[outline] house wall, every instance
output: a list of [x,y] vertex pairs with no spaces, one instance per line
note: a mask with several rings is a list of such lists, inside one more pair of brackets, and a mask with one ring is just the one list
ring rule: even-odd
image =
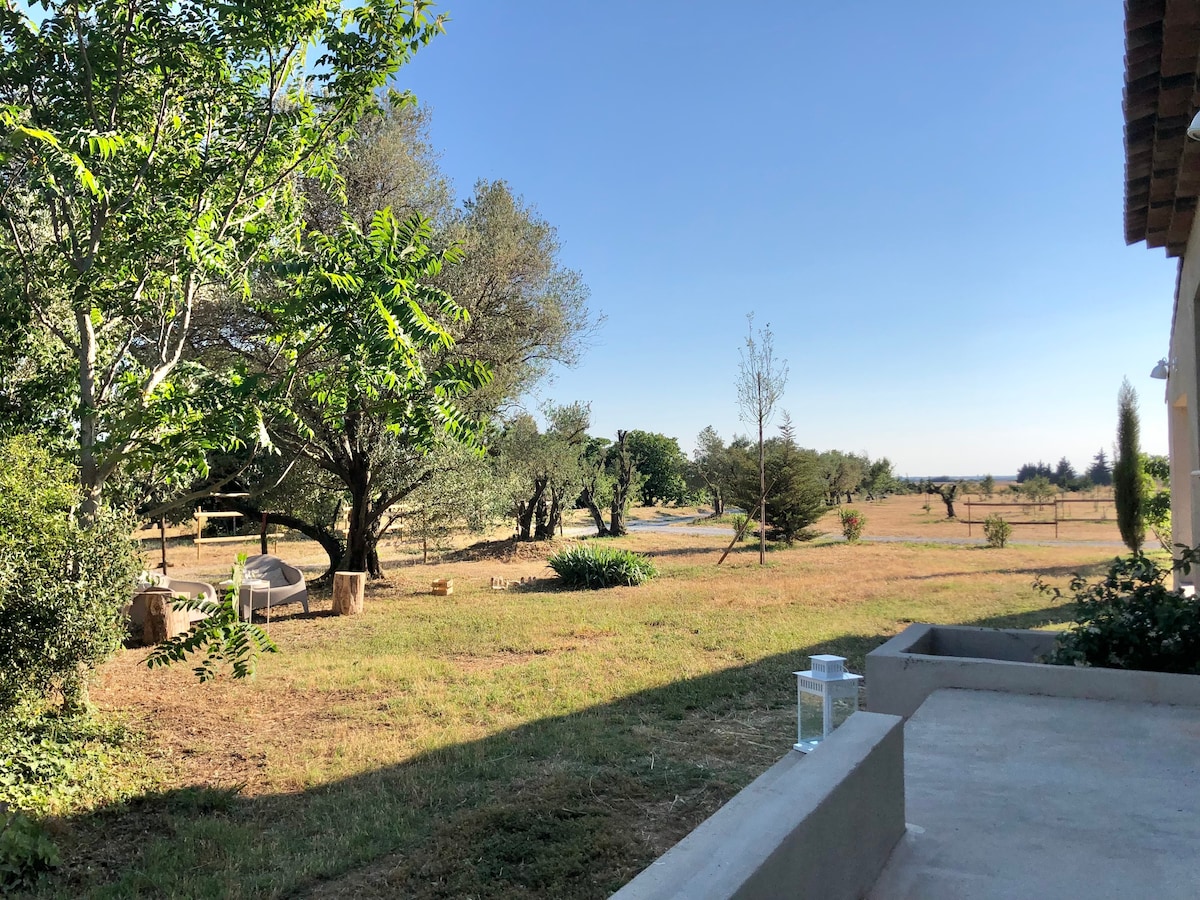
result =
[[[1200,294],[1200,217],[1196,218],[1180,265],[1170,348],[1171,369],[1166,391],[1171,469],[1173,542],[1194,546],[1200,534],[1200,506],[1197,502],[1197,472],[1200,468],[1200,379],[1197,363],[1197,347],[1200,336],[1197,332],[1197,301]],[[1196,577],[1194,573],[1183,580],[1190,582]]]

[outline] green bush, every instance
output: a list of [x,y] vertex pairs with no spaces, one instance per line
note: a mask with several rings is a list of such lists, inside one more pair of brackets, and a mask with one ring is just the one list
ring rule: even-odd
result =
[[87,671],[118,648],[123,637],[122,608],[129,600],[140,563],[130,537],[132,521],[114,512],[101,510],[95,522],[83,528],[73,515],[79,500],[73,468],[51,458],[31,435],[0,440],[0,711],[12,709],[25,700],[40,700],[59,688],[68,706],[85,706]]
[[843,534],[847,541],[851,543],[859,541],[863,533],[867,521],[865,516],[856,509],[848,507],[839,510],[839,515]]
[[983,527],[985,537],[990,547],[997,548],[1005,548],[1012,531],[1012,526],[1008,523],[998,514],[992,514],[985,519]]
[[75,809],[117,802],[144,788],[147,775],[138,739],[124,727],[89,716],[48,714],[38,715],[22,710],[0,721],[0,804],[38,816],[71,814]]
[[560,577],[567,586],[597,589],[616,585],[635,586],[641,584],[658,574],[656,568],[646,557],[628,550],[598,546],[589,543],[566,548],[548,559],[548,564]]
[[[1200,601],[1168,588],[1164,583],[1169,572],[1139,553],[1114,560],[1104,579],[1096,583],[1089,583],[1079,575],[1070,581],[1069,593],[1075,604],[1074,625],[1058,637],[1055,650],[1048,661],[1056,664],[1116,668],[1186,674],[1200,674]],[[1065,596],[1061,589],[1048,587],[1039,581],[1036,586],[1057,598]]]
[[0,893],[33,890],[45,881],[47,873],[59,864],[58,850],[53,841],[41,826],[19,812],[7,812],[0,803]]
[[743,541],[749,540],[752,532],[751,521],[747,515],[741,513],[737,513],[730,516],[730,522],[734,529],[735,534],[740,533]]

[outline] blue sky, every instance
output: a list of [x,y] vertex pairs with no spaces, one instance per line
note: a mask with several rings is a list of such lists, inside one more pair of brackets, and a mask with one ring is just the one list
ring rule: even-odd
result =
[[725,438],[748,429],[739,421],[734,382],[748,311],[770,325],[791,373],[781,406],[790,412],[802,445],[890,456],[900,474],[1010,474],[1023,462],[1068,457],[1082,469],[1098,448],[1112,449],[1117,389],[1126,375],[1140,394],[1144,450],[1166,452],[1164,386],[1147,375],[1167,349],[1176,264],[1160,251],[1123,245],[1122,11],[1116,0],[1010,0],[1001,4],[848,0],[841,3],[592,2],[446,0],[451,23],[398,79],[433,110],[431,137],[460,196],[479,178],[504,178],[560,232],[563,264],[581,271],[605,323],[579,367],[558,372],[541,399],[591,402],[594,434],[635,427],[674,435],[689,452],[699,429],[712,424]]

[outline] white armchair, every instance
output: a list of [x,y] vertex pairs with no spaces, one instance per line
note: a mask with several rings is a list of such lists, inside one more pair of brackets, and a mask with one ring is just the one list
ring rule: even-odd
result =
[[[272,555],[256,555],[248,558],[245,564],[239,599],[239,610],[242,618],[249,618],[253,610],[267,607],[268,601],[272,608],[285,604],[300,602],[305,613],[309,612],[307,587],[301,570]],[[267,582],[268,588],[252,587],[244,583],[252,581]]]

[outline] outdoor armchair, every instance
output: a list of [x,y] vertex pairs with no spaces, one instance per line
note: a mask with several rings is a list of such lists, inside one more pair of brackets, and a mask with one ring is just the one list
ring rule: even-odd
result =
[[[277,557],[268,554],[251,556],[246,561],[243,573],[243,582],[239,598],[239,610],[243,618],[249,618],[253,610],[267,607],[268,603],[273,608],[283,604],[300,602],[305,613],[309,612],[307,587],[301,570],[286,563]],[[244,583],[253,581],[266,582],[269,588],[253,586]]]

